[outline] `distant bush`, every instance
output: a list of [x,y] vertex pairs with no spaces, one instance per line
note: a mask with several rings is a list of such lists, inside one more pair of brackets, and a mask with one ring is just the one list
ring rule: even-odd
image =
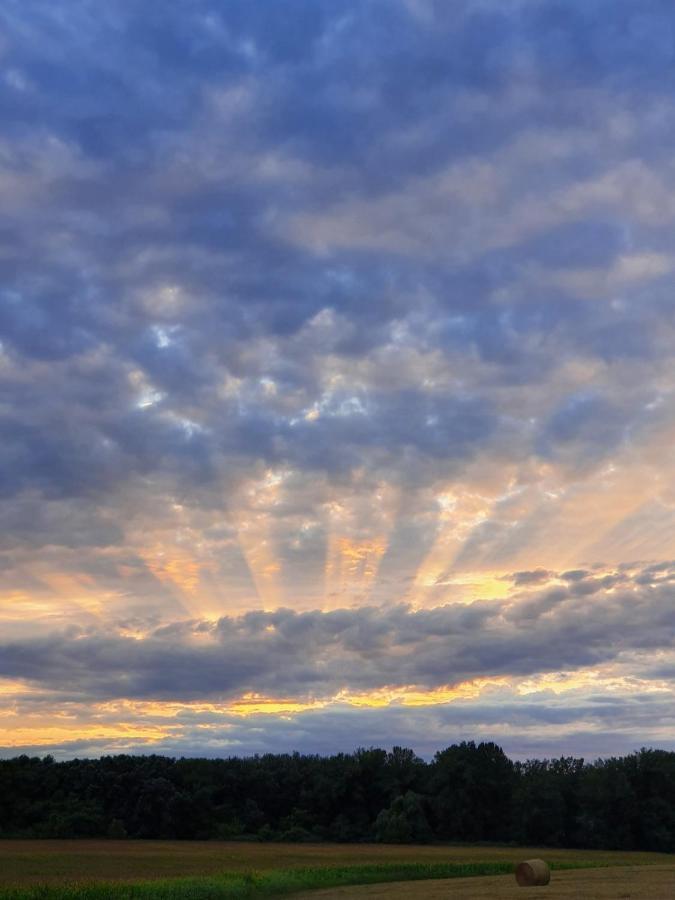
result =
[[107,829],[107,837],[111,839],[123,839],[127,837],[127,832],[122,821],[119,819],[113,819]]
[[409,790],[405,795],[397,797],[393,800],[389,808],[380,812],[375,820],[375,838],[378,842],[389,843],[428,843],[433,839],[433,834],[424,810],[421,797]]

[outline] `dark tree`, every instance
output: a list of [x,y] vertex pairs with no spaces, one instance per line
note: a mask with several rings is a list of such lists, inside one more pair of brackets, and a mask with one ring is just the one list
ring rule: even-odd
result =
[[372,747],[326,757],[289,754],[220,759],[175,759],[158,756],[113,756],[56,763],[53,759],[23,756],[0,761],[0,837],[236,839],[419,842],[435,840],[472,841],[507,841],[596,848],[675,851],[675,753],[645,749],[628,756],[587,763],[580,759],[534,760],[513,764],[495,743],[463,742],[441,751],[427,764],[407,748],[395,747],[389,752]]
[[436,818],[436,830],[438,835],[446,839],[476,841],[484,840],[493,841],[510,840],[511,805],[514,781],[514,766],[499,746],[493,743],[481,743],[477,745],[472,741],[455,745],[435,755],[431,780]]

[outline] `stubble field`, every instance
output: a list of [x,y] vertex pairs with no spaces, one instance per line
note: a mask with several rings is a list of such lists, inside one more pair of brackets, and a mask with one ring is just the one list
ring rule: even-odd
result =
[[298,900],[387,900],[496,900],[601,900],[672,900],[675,896],[675,863],[667,865],[570,870],[554,872],[551,883],[546,887],[522,889],[518,887],[512,875],[452,880],[432,880],[412,884],[404,882],[313,891],[296,895]]
[[287,895],[293,893],[329,900],[348,897],[378,898],[478,898],[523,896],[511,873],[515,862],[534,856],[544,857],[556,870],[550,887],[527,890],[527,898],[648,898],[656,900],[675,897],[675,864],[672,857],[661,854],[478,846],[311,845],[214,842],[124,841],[14,841],[0,841],[0,898],[11,900],[150,900],[156,898],[199,900]]

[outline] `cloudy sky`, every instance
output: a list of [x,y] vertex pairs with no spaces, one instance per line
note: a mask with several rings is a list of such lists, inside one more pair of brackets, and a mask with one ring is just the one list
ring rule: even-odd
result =
[[189,0],[3,0],[0,26],[0,753],[53,753],[58,758],[116,752],[224,755],[286,750],[324,752],[403,743],[425,756],[461,738],[497,740],[511,755],[612,755],[647,745],[675,748],[675,302],[675,10],[668,0]]

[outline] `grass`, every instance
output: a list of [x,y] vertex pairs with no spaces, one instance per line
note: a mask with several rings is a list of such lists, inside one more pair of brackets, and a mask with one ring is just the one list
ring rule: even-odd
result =
[[[65,885],[39,885],[6,889],[0,895],[4,900],[152,900],[159,897],[174,900],[233,900],[281,896],[314,889],[393,882],[459,878],[511,874],[514,864],[506,862],[478,863],[396,864],[303,868],[239,874],[230,873],[202,878],[163,880],[135,883],[114,882]],[[558,863],[554,868],[590,867],[596,864],[581,861],[577,863]]]
[[504,874],[512,871],[512,865],[504,862],[495,863],[395,864],[301,868],[237,874],[233,873],[198,878],[163,880],[134,883],[93,883],[77,885],[36,885],[28,887],[9,888],[0,893],[1,900],[151,900],[155,898],[174,900],[232,900],[280,896],[306,890],[362,884]]
[[0,846],[0,900],[187,900],[232,900],[281,896],[314,889],[381,883],[510,874],[516,861],[535,855],[544,856],[554,869],[646,864],[671,860],[661,854],[650,854],[479,846],[283,845],[200,842],[72,841],[1,841]]

